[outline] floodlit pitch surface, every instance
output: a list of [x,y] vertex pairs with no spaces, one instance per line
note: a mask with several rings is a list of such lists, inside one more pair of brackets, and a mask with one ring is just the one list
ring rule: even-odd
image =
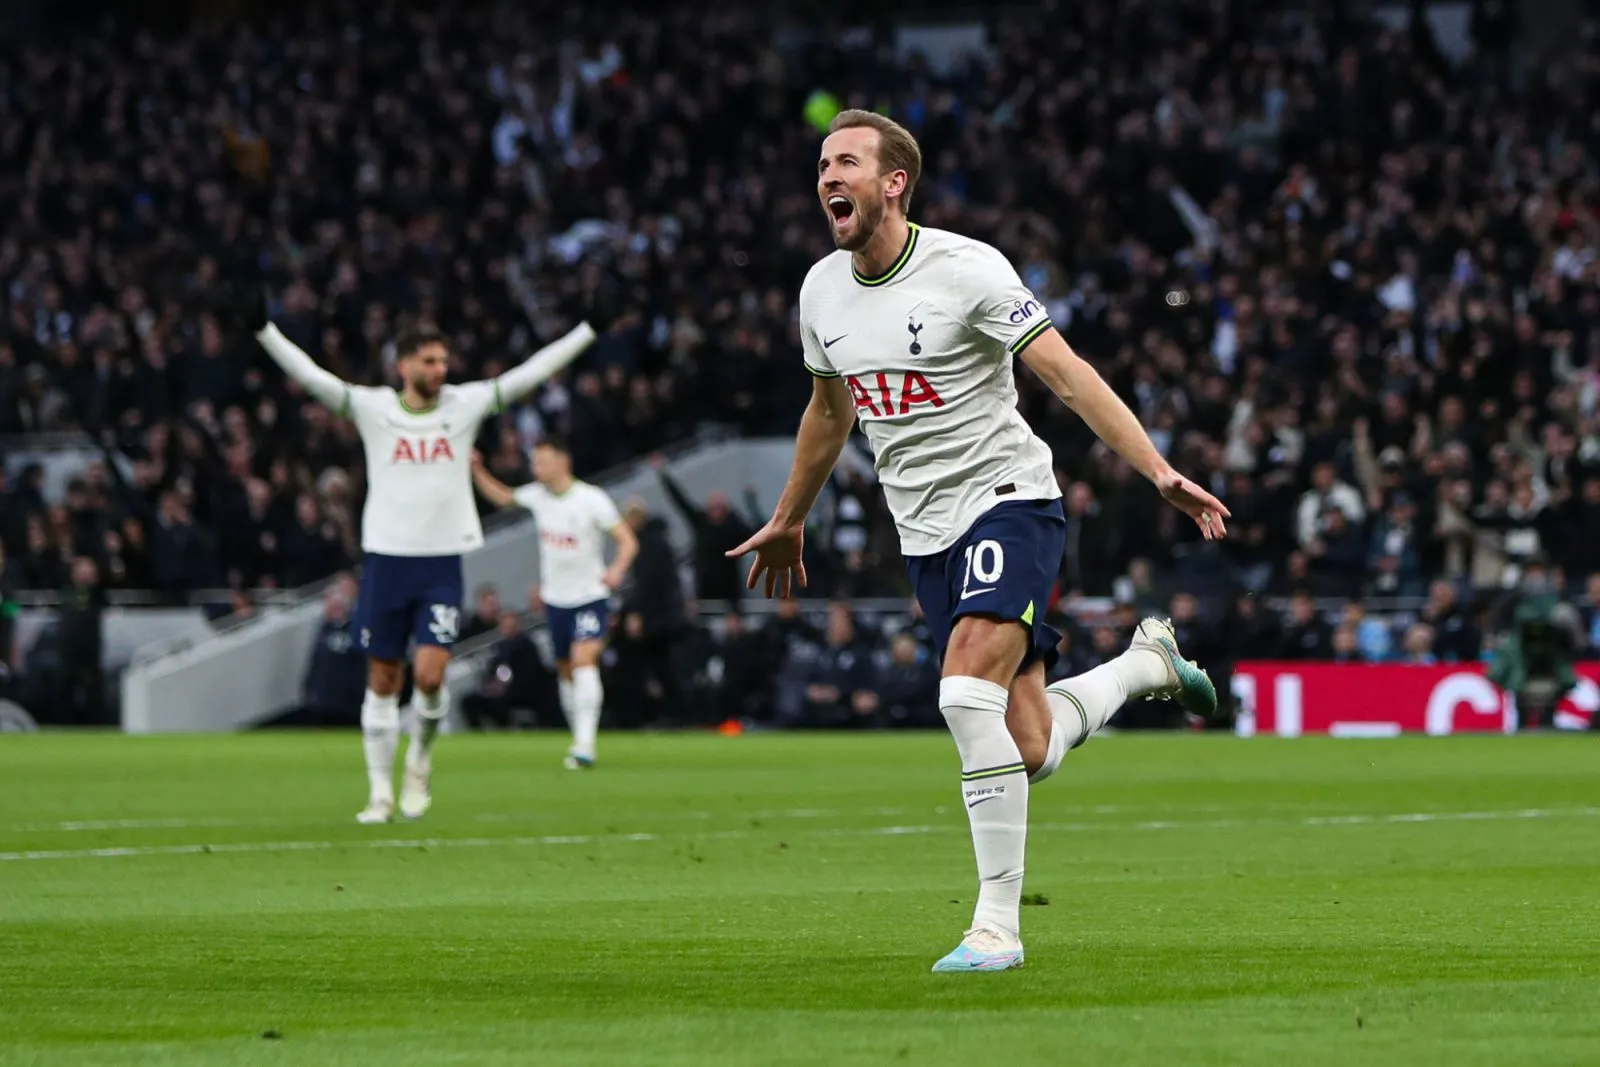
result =
[[561,739],[546,734],[441,739],[433,813],[421,824],[364,829],[352,821],[365,790],[355,735],[256,735],[221,737],[10,736],[0,740],[0,1064],[564,1065],[686,1067],[722,1065],[1395,1064],[1595,1064],[1600,1052],[1600,738],[1565,736],[1344,741],[1122,736],[1094,740],[1034,793],[1023,972],[935,977],[928,967],[958,941],[973,904],[973,873],[952,745],[941,735],[602,737],[603,769],[584,775],[560,770]]

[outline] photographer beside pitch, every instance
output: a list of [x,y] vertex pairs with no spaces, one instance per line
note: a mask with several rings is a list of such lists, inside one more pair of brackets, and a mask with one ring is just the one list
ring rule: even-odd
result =
[[834,118],[819,161],[817,192],[837,250],[810,269],[799,294],[800,334],[815,390],[801,421],[792,470],[770,522],[728,556],[757,552],[747,583],[786,596],[807,579],[802,559],[804,523],[858,419],[868,437],[916,594],[943,660],[938,706],[955,739],[981,883],[974,918],[960,945],[933,966],[940,973],[1000,970],[1023,966],[1020,913],[1029,790],[1132,697],[1171,696],[1208,717],[1216,707],[1216,691],[1204,671],[1181,657],[1169,623],[1144,619],[1127,651],[1108,663],[1046,687],[1043,678],[1060,636],[1040,620],[1065,548],[1066,526],[1050,450],[1018,413],[1012,358],[1017,355],[1112,448],[1213,539],[1225,536],[1226,507],[1168,465],[1132,413],[1094,369],[1072,351],[1010,263],[989,244],[908,222],[907,209],[921,169],[921,152],[909,131],[879,114],[851,109]]

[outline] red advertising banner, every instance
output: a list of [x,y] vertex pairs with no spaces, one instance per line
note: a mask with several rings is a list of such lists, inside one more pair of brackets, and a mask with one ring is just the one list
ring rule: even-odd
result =
[[[1236,665],[1232,686],[1239,708],[1234,731],[1245,738],[1260,733],[1288,737],[1316,734],[1350,737],[1387,737],[1410,732],[1444,736],[1453,733],[1516,732],[1515,699],[1488,681],[1483,664],[1378,665],[1250,661]],[[1582,662],[1574,665],[1580,681],[1558,707],[1555,725],[1567,729],[1585,729],[1600,706],[1600,662]]]

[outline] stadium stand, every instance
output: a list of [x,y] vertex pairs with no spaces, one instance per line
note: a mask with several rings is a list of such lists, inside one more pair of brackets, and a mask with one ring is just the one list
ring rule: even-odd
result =
[[[853,105],[887,109],[919,134],[929,169],[918,193],[918,221],[989,239],[1011,256],[1069,338],[1129,399],[1180,468],[1226,497],[1236,536],[1210,550],[1031,377],[1022,376],[1024,412],[1055,449],[1072,528],[1059,605],[1116,604],[1071,638],[1067,659],[1090,655],[1139,607],[1229,622],[1190,637],[1199,656],[1330,656],[1360,632],[1360,656],[1476,659],[1492,622],[1482,612],[1533,563],[1551,562],[1575,596],[1600,569],[1600,99],[1595,20],[1530,66],[1508,7],[1480,3],[1453,36],[1358,5],[1152,0],[1137,19],[1093,1],[992,9],[983,59],[906,46],[896,33],[744,10],[501,7],[346,4],[168,36],[124,22],[9,41],[0,55],[0,143],[14,163],[0,170],[0,431],[12,452],[58,434],[99,455],[51,491],[40,466],[12,464],[0,486],[0,593],[153,590],[170,603],[219,587],[236,597],[323,580],[355,563],[363,475],[354,437],[209,313],[217,282],[250,262],[274,279],[284,331],[348,379],[380,381],[398,327],[429,321],[452,337],[462,377],[485,375],[600,305],[618,322],[572,374],[487,428],[482,450],[503,480],[526,481],[526,447],[553,428],[571,439],[580,474],[644,459],[708,426],[768,435],[794,426],[809,386],[794,340],[793,300],[806,267],[829,249],[810,188],[819,111]],[[718,706],[791,724],[892,723],[926,680],[898,632],[915,621],[820,604],[755,634],[735,615],[705,631],[692,604],[669,655],[628,629],[640,612],[623,612],[612,659],[647,689],[627,700],[637,716],[682,721],[695,688],[716,687]],[[892,530],[873,487],[853,476],[836,485],[830,527],[816,540],[823,597],[905,597]],[[707,561],[747,514],[677,494],[699,535],[693,591],[726,589]],[[756,695],[721,645],[761,641],[763,661],[799,698]],[[1362,617],[1326,619],[1327,598],[1367,600]]]

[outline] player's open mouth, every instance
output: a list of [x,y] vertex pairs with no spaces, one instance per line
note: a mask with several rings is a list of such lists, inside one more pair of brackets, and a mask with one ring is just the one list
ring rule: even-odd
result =
[[856,208],[851,200],[836,194],[829,197],[826,203],[826,208],[836,223],[842,222],[852,217]]

